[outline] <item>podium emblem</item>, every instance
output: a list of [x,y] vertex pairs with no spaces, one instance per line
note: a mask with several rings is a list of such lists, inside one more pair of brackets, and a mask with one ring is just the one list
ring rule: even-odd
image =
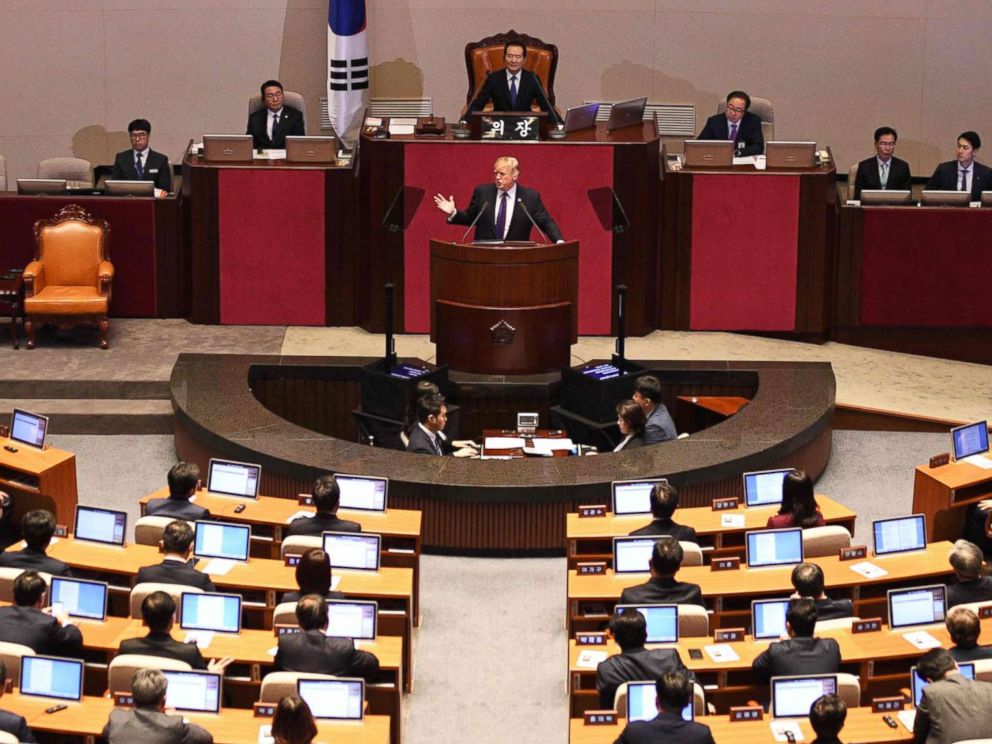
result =
[[516,333],[516,328],[507,323],[505,320],[501,320],[489,328],[491,340],[494,345],[508,345],[512,342]]

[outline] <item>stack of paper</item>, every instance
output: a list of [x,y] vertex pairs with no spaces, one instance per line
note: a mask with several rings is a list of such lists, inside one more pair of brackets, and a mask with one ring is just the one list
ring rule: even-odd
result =
[[392,135],[412,135],[417,122],[416,118],[408,118],[392,117],[390,120],[388,130]]

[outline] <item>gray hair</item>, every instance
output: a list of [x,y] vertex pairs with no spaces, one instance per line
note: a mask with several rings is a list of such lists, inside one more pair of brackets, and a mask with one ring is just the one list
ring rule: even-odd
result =
[[159,669],[138,669],[132,680],[131,688],[135,706],[156,706],[165,699],[168,682],[164,674]]
[[970,578],[978,578],[981,574],[983,559],[983,554],[980,548],[967,540],[960,539],[955,542],[949,557],[950,564],[958,575]]

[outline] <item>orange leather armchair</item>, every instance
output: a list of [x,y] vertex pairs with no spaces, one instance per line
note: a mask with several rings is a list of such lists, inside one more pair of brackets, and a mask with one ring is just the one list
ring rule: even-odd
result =
[[53,323],[63,327],[95,322],[99,327],[101,349],[108,348],[107,334],[109,329],[108,313],[114,269],[108,258],[107,244],[109,233],[107,221],[95,219],[77,204],[64,207],[51,219],[37,221],[34,226],[35,244],[34,260],[24,269],[25,300],[24,305],[27,349],[35,347],[35,325],[39,323]]
[[[539,39],[512,30],[465,45],[465,59],[468,77],[468,90],[466,100],[466,107],[474,98],[488,74],[504,67],[504,45],[511,42],[523,45],[526,50],[524,68],[533,72],[538,76],[552,105],[556,105],[554,83],[558,60],[558,50],[556,45],[546,43]],[[491,101],[484,110],[491,110]]]

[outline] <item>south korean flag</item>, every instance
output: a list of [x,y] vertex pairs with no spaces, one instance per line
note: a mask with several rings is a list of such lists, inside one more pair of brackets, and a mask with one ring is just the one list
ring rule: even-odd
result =
[[329,0],[327,49],[328,61],[327,68],[328,110],[331,123],[342,142],[349,147],[353,146],[357,138],[369,86],[369,66],[365,0]]

